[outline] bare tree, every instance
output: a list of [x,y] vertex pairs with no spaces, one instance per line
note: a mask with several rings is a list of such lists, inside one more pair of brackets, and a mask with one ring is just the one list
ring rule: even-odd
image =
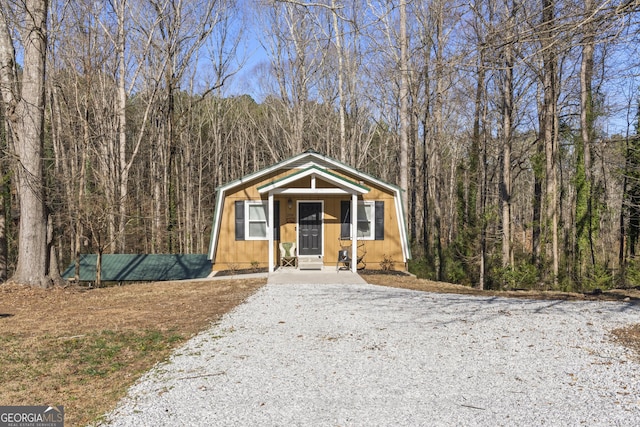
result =
[[314,16],[310,14],[305,3],[273,0],[268,2],[261,8],[263,16],[262,24],[270,36],[262,42],[272,60],[271,69],[275,87],[269,91],[277,95],[279,102],[272,98],[268,104],[285,113],[276,122],[285,138],[284,143],[273,149],[279,160],[283,157],[301,152],[306,148],[311,148],[313,143],[306,139],[305,130],[314,119],[310,94],[316,84],[317,72],[321,58],[318,45],[315,40]]
[[399,63],[400,79],[400,89],[399,93],[400,103],[400,130],[399,160],[400,188],[404,191],[403,204],[403,210],[406,221],[409,210],[408,202],[409,196],[409,165],[408,163],[410,123],[409,102],[409,69],[408,50],[409,44],[407,30],[407,6],[406,1],[401,0],[399,5],[400,13],[400,36],[399,40],[400,48],[400,59]]
[[[162,82],[159,103],[155,106],[157,119],[155,125],[158,129],[158,135],[161,164],[153,166],[162,173],[156,183],[156,195],[162,198],[154,200],[157,207],[164,205],[167,211],[163,217],[167,218],[163,222],[160,215],[154,222],[158,225],[164,223],[166,230],[166,244],[160,247],[170,252],[175,252],[179,230],[178,219],[178,197],[179,175],[177,171],[178,155],[183,151],[179,145],[177,129],[179,123],[176,108],[177,93],[184,82],[185,73],[193,63],[194,56],[210,35],[226,11],[226,2],[214,0],[192,1],[188,2],[182,1],[171,2],[150,0],[151,9],[155,12],[152,19],[158,23],[157,35],[152,38],[152,46],[155,51],[153,56],[158,62],[156,66]],[[159,183],[163,183],[163,195],[159,194]],[[155,230],[157,235],[162,235],[159,228]],[[158,209],[154,213],[159,214]]]
[[555,0],[542,0],[542,15],[540,41],[541,45],[543,68],[543,102],[541,138],[544,142],[545,161],[546,217],[548,222],[547,231],[547,247],[552,259],[552,282],[557,285],[559,271],[558,234],[558,188],[556,164],[558,151],[557,146],[558,125],[557,112],[558,65],[556,51],[556,31]]
[[513,128],[514,100],[513,76],[515,59],[514,58],[515,30],[516,24],[515,19],[516,5],[507,1],[504,5],[505,27],[504,34],[505,38],[503,52],[504,61],[503,65],[502,112],[502,136],[503,140],[502,159],[503,163],[502,172],[502,179],[500,195],[502,206],[502,265],[514,268],[512,242],[512,214],[511,210],[512,182],[512,158],[511,154],[512,150]]
[[[45,69],[47,46],[47,24],[48,0],[28,0],[23,3],[15,4],[16,10],[11,10],[13,3],[4,0],[0,5],[0,88],[17,162],[16,169],[18,194],[20,205],[20,217],[18,261],[12,280],[16,282],[36,286],[46,287],[52,282],[49,276],[50,264],[47,231],[47,211],[45,205],[45,194],[43,168],[44,108]],[[24,52],[24,64],[21,79],[19,79],[12,29],[10,25],[14,18],[24,26],[19,31]]]

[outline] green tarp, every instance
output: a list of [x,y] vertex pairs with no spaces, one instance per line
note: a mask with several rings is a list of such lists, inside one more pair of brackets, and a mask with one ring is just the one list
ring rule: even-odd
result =
[[[193,279],[207,277],[211,272],[211,262],[205,254],[104,254],[102,258],[102,268],[101,281],[163,281]],[[80,281],[93,282],[96,278],[96,268],[97,254],[85,254],[80,256]],[[63,274],[63,278],[68,279],[75,276],[75,263],[71,263]]]

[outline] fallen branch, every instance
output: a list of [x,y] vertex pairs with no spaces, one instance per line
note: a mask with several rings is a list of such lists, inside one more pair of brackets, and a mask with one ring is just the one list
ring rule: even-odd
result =
[[203,378],[213,376],[217,376],[226,374],[227,373],[223,371],[221,372],[209,374],[205,374],[192,376],[182,377],[178,378],[178,380],[194,379],[199,378]]
[[482,410],[486,410],[486,408],[483,408],[470,405],[462,404],[459,405],[461,406],[473,409]]

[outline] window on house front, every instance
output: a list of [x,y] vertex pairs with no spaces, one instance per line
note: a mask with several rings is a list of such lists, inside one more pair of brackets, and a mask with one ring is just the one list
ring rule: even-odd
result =
[[267,238],[268,222],[268,202],[254,202],[250,201],[245,204],[246,210],[246,233],[245,235],[247,240],[261,240]]
[[[364,240],[384,240],[384,201],[358,201],[357,210],[358,215],[357,220],[357,238]],[[351,230],[351,201],[341,201],[341,224],[340,233],[341,239],[351,239],[352,235]]]
[[273,205],[274,213],[273,217],[274,221],[274,225],[270,227],[268,223],[268,201],[247,201],[241,200],[234,202],[235,230],[235,240],[267,240],[267,233],[269,229],[273,229],[273,240],[280,240],[280,223],[279,219],[280,213],[280,203],[276,200]]
[[374,216],[375,214],[375,206],[374,202],[362,202],[358,202],[357,238],[367,240],[374,238],[375,234],[374,230],[375,228]]

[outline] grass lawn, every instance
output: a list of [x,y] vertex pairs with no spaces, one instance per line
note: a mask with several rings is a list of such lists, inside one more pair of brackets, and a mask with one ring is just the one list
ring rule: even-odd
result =
[[[0,285],[0,405],[64,405],[66,426],[85,425],[99,419],[104,413],[113,408],[140,375],[168,356],[172,350],[197,333],[207,328],[223,314],[233,308],[266,283],[266,279],[232,279],[191,282],[167,282],[108,287],[100,289],[56,288],[45,290],[13,285]],[[425,291],[530,298],[584,300],[589,299],[612,299],[640,303],[640,291],[610,291],[595,295],[543,292],[485,292],[461,286],[435,282],[404,276],[366,273],[362,275],[369,283]],[[622,330],[612,331],[614,338],[636,350],[640,349],[640,324]]]

